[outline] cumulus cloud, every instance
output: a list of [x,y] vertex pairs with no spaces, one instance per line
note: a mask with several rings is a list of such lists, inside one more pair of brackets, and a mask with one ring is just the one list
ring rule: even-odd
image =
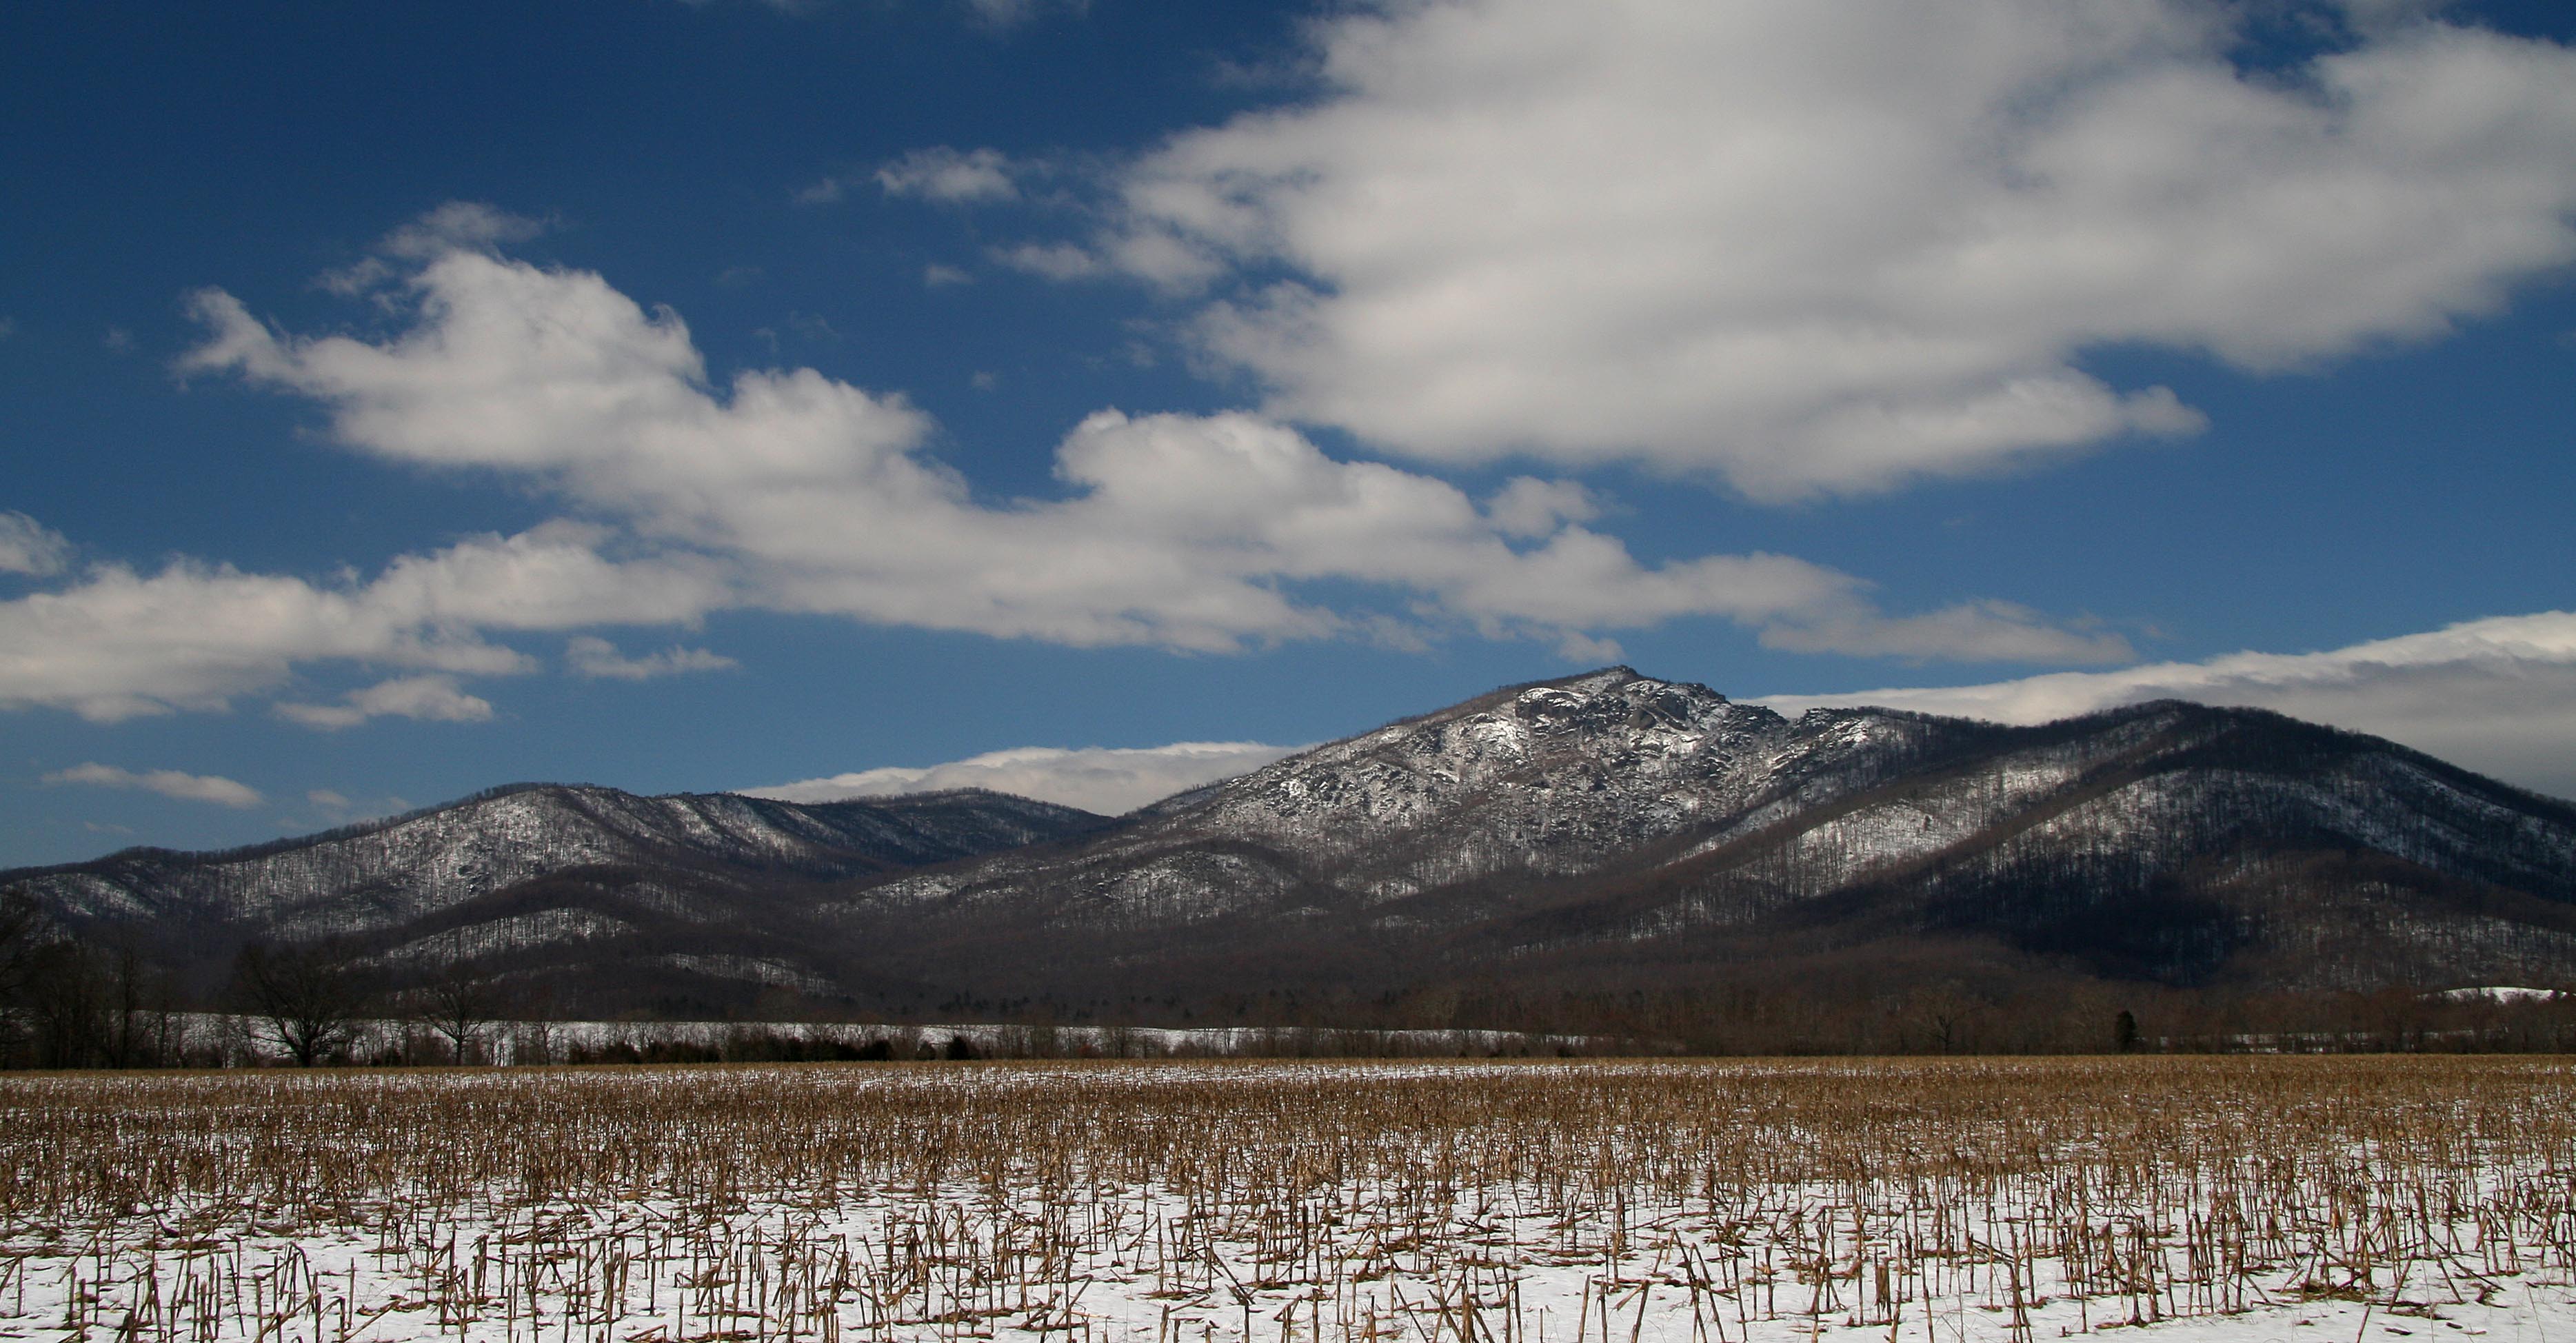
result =
[[[1133,643],[1207,652],[1319,636],[1417,638],[1425,626],[1554,640],[1586,657],[1607,647],[1598,635],[1698,615],[1733,620],[1805,647],[1920,656],[2097,661],[2127,656],[2117,638],[2057,631],[2018,608],[1964,605],[1929,622],[1880,612],[1860,579],[1790,557],[1756,553],[1639,564],[1619,540],[1588,527],[1590,496],[1567,484],[1516,480],[1484,508],[1448,482],[1382,464],[1333,460],[1297,431],[1259,416],[1097,413],[1076,426],[1055,451],[1065,498],[985,505],[954,471],[924,453],[932,423],[901,396],[874,394],[809,370],[744,372],[717,389],[679,316],[645,310],[594,273],[542,269],[472,248],[441,253],[407,277],[413,324],[389,339],[287,336],[260,323],[232,296],[208,290],[192,306],[210,334],[185,367],[230,373],[320,402],[343,444],[393,461],[496,472],[550,489],[591,517],[613,519],[643,555],[598,574],[603,596],[630,597],[648,565],[694,581],[644,587],[667,607],[622,623],[682,621],[721,603],[1087,646]],[[1389,590],[1405,614],[1346,611],[1300,599],[1300,584],[1353,583]],[[516,612],[515,629],[620,623],[605,600],[585,614]],[[572,573],[548,592],[583,591]]]
[[494,716],[490,702],[461,691],[454,677],[438,673],[393,679],[347,693],[339,703],[323,704],[281,702],[274,707],[279,716],[319,730],[337,730],[353,727],[380,716],[442,722],[481,722]]
[[683,623],[730,599],[709,561],[681,555],[621,561],[601,555],[599,528],[556,523],[511,537],[481,537],[429,554],[399,557],[370,581],[348,577],[321,582],[180,560],[150,575],[113,563],[89,569],[68,586],[0,603],[0,708],[55,707],[101,722],[181,710],[222,710],[234,698],[284,685],[299,662],[346,661],[460,675],[506,675],[533,669],[527,657],[487,637],[493,631],[566,629],[601,623]]
[[235,808],[247,808],[259,805],[264,799],[259,790],[222,776],[196,775],[168,769],[137,772],[92,762],[42,776],[42,782],[49,785],[72,784],[148,791],[179,800],[205,802]]
[[42,576],[58,573],[65,567],[70,551],[69,543],[62,535],[43,526],[25,513],[0,511],[0,572]]
[[[270,328],[220,290],[191,297],[208,337],[180,362],[185,373],[230,375],[318,402],[342,445],[392,461],[486,474],[552,493],[580,518],[395,558],[374,575],[264,575],[183,558],[151,572],[112,562],[70,573],[66,540],[20,514],[0,514],[0,569],[63,580],[0,604],[0,708],[59,707],[98,721],[226,706],[288,685],[303,664],[341,662],[399,673],[334,701],[279,704],[288,719],[330,729],[388,716],[476,722],[492,711],[454,679],[534,670],[504,636],[611,626],[691,626],[712,611],[753,608],[1085,646],[1134,645],[1217,652],[1293,639],[1352,638],[1414,648],[1453,630],[1550,641],[1578,661],[1616,656],[1612,633],[1695,616],[1735,621],[1777,647],[1907,657],[2092,663],[2127,659],[2125,643],[1994,601],[1911,615],[1880,610],[1862,579],[1785,555],[1728,553],[1644,564],[1595,524],[1601,502],[1573,482],[1519,476],[1482,502],[1434,476],[1328,456],[1295,429],[1256,414],[1091,415],[1055,448],[1060,498],[988,502],[926,450],[934,425],[901,395],[871,393],[808,369],[748,371],[717,387],[678,315],[645,309],[592,273],[531,267],[496,250],[537,225],[483,206],[457,206],[389,235],[366,293],[396,321],[392,335],[299,337]],[[600,640],[567,649],[576,673],[636,677],[716,667],[718,655],[682,647],[631,659]]]
[[736,660],[704,649],[676,646],[640,657],[626,657],[612,642],[593,636],[579,636],[567,642],[566,663],[575,674],[584,677],[642,681],[671,675],[736,668],[740,665]]
[[2140,344],[2198,351],[2253,371],[2309,366],[2376,343],[2432,337],[2503,304],[2511,286],[2576,259],[2576,51],[2439,21],[2405,0],[2349,0],[2321,26],[2341,35],[2318,54],[2259,72],[2230,63],[2252,7],[2207,0],[1980,0],[1893,7],[1871,0],[1430,0],[1350,6],[1317,27],[1321,94],[1170,139],[1116,180],[1115,221],[1084,247],[1022,251],[1022,268],[1072,279],[1111,266],[1178,291],[1258,276],[1209,296],[1194,323],[1204,353],[1267,384],[1271,414],[1345,428],[1380,446],[1449,462],[1528,454],[1576,464],[1618,458],[1723,475],[1760,498],[1885,488],[1915,477],[1975,472],[2126,436],[2191,433],[2204,421],[2164,387],[2114,387],[2082,366],[2089,349]]
[[747,795],[810,803],[968,787],[986,788],[1114,816],[1199,785],[1248,773],[1303,748],[1247,742],[1185,742],[1152,748],[1014,748],[922,768],[890,767],[740,791]]
[[1588,489],[1575,482],[1522,476],[1513,478],[1486,504],[1487,515],[1498,532],[1516,538],[1538,537],[1554,532],[1563,523],[1590,522],[1600,515],[1600,507]]
[[2109,707],[2167,698],[2272,709],[2292,716],[2379,735],[2525,787],[2576,799],[2576,612],[2545,613],[2471,621],[2428,632],[2305,654],[2242,652],[2194,663],[2166,663],[2105,672],[2061,673],[1988,684],[1934,688],[1886,689],[1825,696],[1773,696],[1756,701],[1790,715],[1827,705],[1874,705],[2014,723],[2037,723]]

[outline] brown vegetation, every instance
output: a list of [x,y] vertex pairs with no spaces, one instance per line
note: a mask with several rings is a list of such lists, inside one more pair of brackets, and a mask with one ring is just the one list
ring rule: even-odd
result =
[[2418,1315],[2493,1301],[2519,1281],[2569,1282],[2576,1259],[2576,1074],[2562,1059],[2344,1058],[1780,1063],[870,1065],[627,1070],[31,1077],[0,1082],[0,1320],[168,1343],[247,1339],[326,1343],[442,1332],[506,1340],[989,1338],[998,1327],[1092,1337],[1477,1340],[1814,1337],[1835,1326],[1930,1338],[2013,1338],[2342,1298]]

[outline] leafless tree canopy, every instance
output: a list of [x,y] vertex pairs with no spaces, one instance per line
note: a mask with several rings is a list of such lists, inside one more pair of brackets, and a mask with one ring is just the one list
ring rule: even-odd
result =
[[490,974],[470,958],[445,962],[413,995],[414,1016],[446,1041],[454,1063],[469,1064],[482,1061],[483,1039],[504,1010],[501,995]]
[[335,948],[316,944],[274,948],[254,943],[244,948],[236,962],[235,991],[244,1010],[267,1023],[277,1043],[299,1066],[309,1067],[328,1058],[348,1042],[352,1027],[367,998],[362,984]]

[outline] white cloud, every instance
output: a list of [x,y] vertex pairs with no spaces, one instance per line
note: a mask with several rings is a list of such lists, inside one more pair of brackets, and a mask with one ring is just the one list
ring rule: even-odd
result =
[[337,704],[281,702],[274,706],[278,715],[311,728],[334,731],[353,727],[380,716],[439,722],[482,722],[494,716],[489,702],[460,690],[454,677],[441,674],[427,674],[389,680],[350,692]]
[[411,804],[399,797],[387,796],[371,800],[354,799],[338,791],[329,789],[313,789],[306,794],[306,801],[330,824],[342,825],[400,814],[412,810]]
[[2114,633],[2070,631],[2050,622],[2040,613],[2013,603],[1992,600],[1966,603],[1915,616],[1890,618],[1865,609],[1847,616],[1836,613],[1789,619],[1765,628],[1760,637],[1763,646],[1798,652],[1833,652],[1862,656],[1995,661],[2104,663],[2130,660],[2135,655],[2125,638]]
[[1102,275],[1108,269],[1100,259],[1081,247],[1071,244],[1029,244],[991,249],[988,255],[997,263],[1055,281],[1069,281]]
[[2106,672],[2062,673],[1982,685],[1862,691],[1843,695],[1772,696],[1755,701],[1791,715],[1824,705],[1875,705],[2015,723],[2038,723],[2109,707],[2167,698],[2272,709],[2295,717],[2379,735],[2525,787],[2576,798],[2576,612],[2545,613],[2470,621],[2434,631],[2308,654],[2237,653],[2196,663],[2167,663]]
[[[1299,600],[1298,584],[1339,581],[1393,590],[1414,622],[1553,640],[1573,651],[1606,646],[1584,637],[1696,615],[1731,619],[1804,647],[1917,656],[2098,661],[2128,656],[2118,638],[2054,631],[2018,608],[1973,604],[1925,618],[1885,616],[1853,577],[1782,555],[1719,555],[1641,566],[1618,540],[1582,525],[1594,505],[1574,486],[1514,482],[1489,513],[1449,483],[1381,464],[1332,460],[1296,431],[1253,415],[1092,415],[1056,449],[1065,499],[982,505],[958,474],[921,453],[933,426],[901,396],[872,394],[809,370],[744,372],[718,392],[679,317],[645,310],[592,273],[541,269],[475,250],[450,250],[406,278],[416,315],[411,328],[378,344],[347,335],[290,338],[261,325],[231,296],[209,290],[194,301],[211,334],[185,367],[234,373],[324,404],[337,439],[361,451],[414,464],[495,471],[550,488],[590,516],[616,519],[643,557],[609,565],[592,533],[561,557],[565,572],[481,620],[519,629],[678,622],[725,603],[1086,646],[1133,643],[1214,652],[1285,639],[1345,636],[1406,640],[1383,613],[1350,613]],[[408,605],[448,614],[448,630],[468,629],[503,586],[428,583],[467,566],[463,555],[423,567]]]
[[378,250],[397,259],[420,261],[458,249],[489,250],[534,239],[549,227],[546,220],[516,214],[485,203],[453,200],[392,231],[379,243]]
[[810,803],[970,787],[983,788],[1114,815],[1203,784],[1248,773],[1303,748],[1247,742],[1183,742],[1154,748],[1014,748],[921,768],[890,767],[741,791],[747,795]]
[[396,262],[417,262],[453,250],[491,251],[540,236],[549,226],[548,221],[519,215],[482,202],[450,201],[389,232],[376,243],[371,254],[346,267],[326,273],[319,279],[322,287],[345,298],[371,292],[399,274]]
[[932,262],[923,269],[923,281],[926,287],[937,288],[967,285],[974,282],[974,276],[966,270],[953,266]]
[[[1006,32],[1052,10],[1078,16],[1088,12],[1089,0],[958,0],[957,8],[975,23],[996,33]],[[764,6],[785,15],[798,16],[814,12],[823,7],[824,0],[757,0]],[[718,0],[681,0],[686,4],[699,9],[714,4]]]
[[2336,15],[2354,30],[2366,33],[2379,32],[2432,17],[2454,5],[2454,0],[2328,0]]
[[1578,483],[1521,476],[1512,478],[1486,505],[1486,512],[1496,529],[1506,536],[1525,538],[1545,536],[1557,530],[1560,524],[1588,522],[1598,518],[1601,509],[1588,490]]
[[482,537],[430,554],[400,557],[370,582],[350,577],[319,583],[292,576],[250,574],[182,559],[149,576],[118,564],[93,567],[67,587],[0,602],[0,708],[56,707],[102,722],[181,709],[219,710],[233,698],[279,687],[301,662],[344,661],[464,675],[497,675],[531,670],[528,658],[485,637],[489,631],[564,629],[603,623],[681,623],[730,600],[711,562],[682,555],[625,561],[603,557],[599,529],[554,523],[510,538]]
[[1041,14],[1051,10],[1077,15],[1087,12],[1090,0],[963,0],[965,6],[978,22],[994,30],[1007,30],[1033,20]]
[[989,148],[960,151],[945,145],[915,150],[880,166],[872,177],[888,196],[913,197],[949,204],[988,203],[1018,199],[1019,191],[1014,180],[1015,165],[999,151]]
[[197,775],[166,769],[137,772],[92,762],[42,776],[42,782],[49,785],[74,784],[148,791],[179,800],[205,802],[235,808],[247,808],[259,805],[264,799],[259,791],[232,779],[209,775]]
[[837,203],[845,196],[849,188],[860,180],[836,175],[828,175],[792,192],[791,198],[795,203],[805,205],[823,205]]
[[1106,264],[1180,290],[1238,275],[1291,278],[1207,302],[1195,325],[1206,354],[1259,376],[1277,413],[1428,458],[1463,462],[1524,453],[1575,463],[1635,457],[1674,470],[1714,470],[1761,498],[1884,488],[1918,476],[1982,471],[2127,435],[2191,433],[2203,420],[2163,387],[2112,387],[2082,367],[2084,351],[2124,343],[2202,351],[2249,371],[2313,365],[2383,341],[2429,338],[2502,305],[2511,286],[2576,259],[2576,51],[2434,21],[2401,0],[2350,0],[2349,42],[2283,69],[2243,71],[2228,60],[2249,7],[2208,0],[1976,0],[1892,7],[1876,0],[1423,0],[1350,6],[1318,26],[1322,95],[1174,138],[1120,176],[1118,222],[1084,249],[1021,248],[1019,265],[1069,278]]
[[43,526],[23,512],[0,512],[0,572],[44,576],[60,572],[66,565],[70,551],[69,543],[62,535]]
[[579,636],[567,642],[566,663],[579,677],[641,680],[671,675],[736,668],[740,665],[736,660],[707,650],[677,646],[636,658],[625,657],[612,642],[594,636]]

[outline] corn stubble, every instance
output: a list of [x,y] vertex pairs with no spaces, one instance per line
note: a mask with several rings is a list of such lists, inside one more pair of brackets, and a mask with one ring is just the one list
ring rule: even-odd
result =
[[445,1336],[516,1343],[1032,1338],[1208,1343],[1724,1343],[1882,1335],[1893,1343],[2011,1343],[2192,1319],[2408,1334],[2565,1319],[2576,1271],[2576,1072],[2557,1059],[2165,1059],[1790,1063],[934,1065],[41,1077],[0,1080],[0,1337],[127,1343],[360,1343]]

